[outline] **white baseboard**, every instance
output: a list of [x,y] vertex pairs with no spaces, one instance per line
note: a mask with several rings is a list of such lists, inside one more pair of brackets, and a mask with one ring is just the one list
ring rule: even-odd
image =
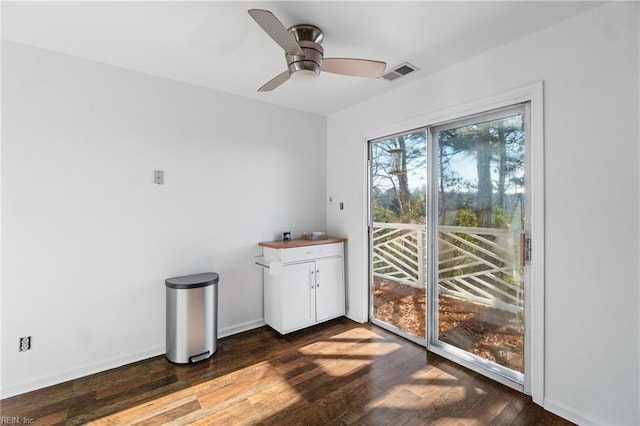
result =
[[223,328],[218,330],[218,338],[222,338],[240,333],[264,326],[265,324],[262,318]]
[[[0,399],[7,398],[82,377],[101,372],[135,362],[165,354],[165,345],[160,347],[155,347],[143,351],[130,354],[125,356],[107,360],[58,373],[3,388],[0,391]],[[226,337],[266,325],[261,317],[258,319],[235,325],[218,330],[218,338]]]
[[368,322],[369,318],[367,317],[362,318],[362,317],[355,315],[351,312],[350,311],[346,312],[345,316],[355,322],[362,324]]
[[552,402],[545,398],[544,405],[544,409],[572,422],[582,426],[593,425],[603,425],[608,423],[594,417],[581,411],[567,407],[565,405]]
[[2,388],[0,392],[0,398],[6,398],[46,387],[58,384],[71,380],[101,372],[145,359],[157,356],[165,353],[165,345],[161,347],[151,348],[147,350],[130,354],[125,356],[102,361],[94,364],[88,364],[79,368],[76,368],[36,379],[27,381],[8,387]]

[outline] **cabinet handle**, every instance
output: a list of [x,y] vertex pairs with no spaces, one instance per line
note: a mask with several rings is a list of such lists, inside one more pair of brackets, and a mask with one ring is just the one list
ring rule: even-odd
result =
[[320,269],[316,270],[316,275],[317,273],[316,280],[316,287],[319,287],[320,285],[319,278],[319,274],[320,270],[318,270]]

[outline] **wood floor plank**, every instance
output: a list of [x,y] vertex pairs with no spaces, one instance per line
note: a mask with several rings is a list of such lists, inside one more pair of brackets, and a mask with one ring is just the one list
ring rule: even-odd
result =
[[272,425],[310,424],[325,425],[414,425],[518,425],[543,424],[563,426],[572,424],[542,409],[528,397],[431,353],[416,345],[371,324],[360,324],[342,318],[283,336],[266,326],[219,340],[217,353],[208,360],[190,365],[174,364],[160,356],[0,401],[3,416],[32,418],[37,425],[61,424],[120,425],[214,425],[218,424],[241,425],[251,424]]
[[197,403],[199,410],[200,406],[196,396],[189,390],[185,390],[180,392],[146,402],[128,409],[120,411],[96,420],[88,422],[89,425],[101,426],[108,425],[120,425],[131,424],[151,418],[187,404]]
[[140,426],[146,426],[163,425],[169,421],[179,419],[190,413],[197,412],[201,407],[197,399],[193,399],[181,404],[172,406],[172,408],[163,410],[160,412],[143,420],[136,421],[133,425]]
[[[307,405],[299,403],[278,412],[268,419],[264,419],[262,423],[275,425],[290,424],[328,424],[341,418],[347,417],[346,412],[353,412],[359,408],[365,413],[366,406],[370,400],[380,396],[382,392],[370,382],[365,374],[358,377],[342,378],[342,385],[334,391],[327,390],[314,399],[310,399]],[[360,413],[353,417],[360,417]]]
[[165,424],[173,426],[184,425],[196,425],[200,426],[219,425],[237,425],[248,424],[243,422],[244,415],[251,412],[252,408],[251,403],[245,399],[233,404],[233,408],[228,407],[220,410],[215,407],[204,407],[197,411],[184,416]]
[[452,419],[445,424],[457,425],[462,424],[472,426],[481,425],[491,421],[504,407],[506,403],[504,395],[498,391],[499,386],[489,386],[481,388],[475,388],[476,396],[469,398],[452,412],[450,416]]

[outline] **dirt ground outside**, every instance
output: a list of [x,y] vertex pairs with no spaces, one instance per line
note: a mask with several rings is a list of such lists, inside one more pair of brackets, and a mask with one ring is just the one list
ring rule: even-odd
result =
[[[439,299],[439,336],[440,340],[519,372],[523,372],[523,340],[524,326],[522,316],[497,309],[441,295]],[[375,318],[397,327],[410,334],[420,337],[425,337],[425,290],[394,281],[381,280],[377,278],[374,281],[374,312]]]

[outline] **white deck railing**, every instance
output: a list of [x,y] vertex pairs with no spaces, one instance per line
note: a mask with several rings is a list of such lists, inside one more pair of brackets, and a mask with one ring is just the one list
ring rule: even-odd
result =
[[[445,226],[439,226],[438,245],[438,281],[439,293],[513,312],[522,312],[523,307],[522,268],[518,265],[519,253],[519,231],[500,229]],[[372,253],[373,273],[378,279],[397,281],[421,288],[425,288],[426,278],[426,248],[427,230],[425,225],[411,224],[374,223]]]

